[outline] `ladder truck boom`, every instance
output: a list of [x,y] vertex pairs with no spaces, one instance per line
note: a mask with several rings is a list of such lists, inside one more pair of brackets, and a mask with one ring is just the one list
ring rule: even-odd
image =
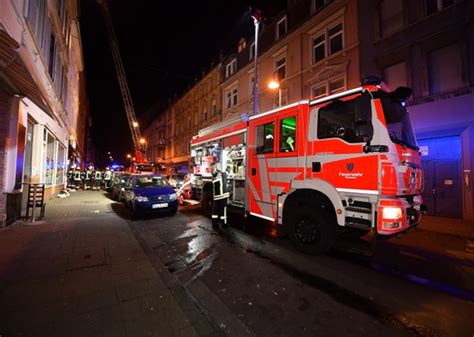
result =
[[102,10],[108,37],[116,71],[117,77],[123,100],[127,118],[131,133],[134,146],[136,160],[140,162],[145,160],[144,155],[145,151],[144,146],[140,141],[141,139],[141,135],[136,116],[132,99],[127,81],[125,72],[112,22],[107,0],[97,0]]

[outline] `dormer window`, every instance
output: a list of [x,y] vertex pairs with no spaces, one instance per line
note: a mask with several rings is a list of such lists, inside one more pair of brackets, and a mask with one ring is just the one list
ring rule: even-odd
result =
[[239,41],[238,47],[238,51],[239,53],[243,51],[246,47],[246,40],[243,38],[242,37]]
[[234,74],[236,72],[237,68],[237,61],[238,60],[234,59],[226,65],[225,72],[225,78],[227,78]]
[[277,22],[276,31],[276,40],[277,40],[284,36],[287,32],[287,20],[286,16],[285,16]]

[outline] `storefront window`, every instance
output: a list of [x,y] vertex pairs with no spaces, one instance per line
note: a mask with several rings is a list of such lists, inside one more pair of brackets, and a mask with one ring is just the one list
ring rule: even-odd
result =
[[55,143],[54,138],[48,131],[47,138],[46,157],[45,178],[45,184],[50,186],[53,182],[53,177],[55,165],[54,154],[54,147]]
[[58,143],[57,165],[56,174],[56,184],[62,184],[64,183],[64,179],[65,159],[65,149],[62,145]]

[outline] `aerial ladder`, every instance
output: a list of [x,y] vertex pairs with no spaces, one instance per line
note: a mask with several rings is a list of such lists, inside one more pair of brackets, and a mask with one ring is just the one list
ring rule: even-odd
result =
[[131,133],[134,146],[136,164],[146,162],[145,149],[145,143],[142,138],[135,112],[133,103],[128,84],[116,37],[112,22],[107,0],[96,0],[102,9],[109,42],[116,70],[118,80],[123,100],[127,118]]

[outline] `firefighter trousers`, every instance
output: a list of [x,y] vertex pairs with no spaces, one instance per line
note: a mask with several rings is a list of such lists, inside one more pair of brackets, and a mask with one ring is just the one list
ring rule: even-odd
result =
[[223,199],[214,200],[214,202],[212,212],[212,226],[215,230],[219,228],[219,226],[227,227],[227,216],[226,212],[227,198],[221,198]]

